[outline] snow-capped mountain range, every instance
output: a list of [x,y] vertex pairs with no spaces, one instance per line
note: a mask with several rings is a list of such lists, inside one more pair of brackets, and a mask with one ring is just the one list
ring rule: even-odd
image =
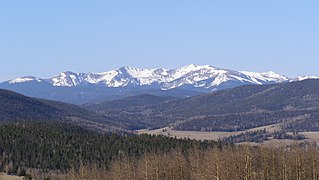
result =
[[46,79],[30,76],[18,78],[0,83],[0,88],[10,89],[29,96],[72,102],[81,103],[98,99],[102,99],[106,97],[116,96],[123,97],[125,93],[131,95],[136,95],[132,92],[145,93],[154,93],[155,91],[161,95],[166,92],[171,92],[164,95],[181,96],[188,96],[200,93],[230,88],[242,85],[253,84],[259,85],[295,81],[318,77],[307,76],[296,78],[289,78],[271,71],[262,73],[239,71],[218,68],[208,65],[201,66],[192,64],[176,69],[165,69],[161,68],[149,69],[142,69],[130,67],[123,67],[113,70],[100,73],[76,73],[68,71],[51,78]]
[[179,87],[190,85],[196,88],[212,89],[217,88],[224,83],[231,82],[246,84],[266,84],[284,82],[290,79],[286,77],[272,72],[259,73],[243,71],[237,71],[222,69],[207,65],[199,66],[193,64],[186,66],[177,69],[165,69],[161,68],[153,69],[141,69],[130,67],[123,67],[118,69],[100,73],[76,73],[68,71],[67,72],[63,72],[56,76],[49,79],[43,79],[29,76],[27,77],[23,77],[7,81],[10,84],[32,82],[45,82],[55,86],[71,87],[89,85],[103,85],[107,87],[117,87],[115,88],[131,86],[155,86],[159,87],[163,90],[173,89]]

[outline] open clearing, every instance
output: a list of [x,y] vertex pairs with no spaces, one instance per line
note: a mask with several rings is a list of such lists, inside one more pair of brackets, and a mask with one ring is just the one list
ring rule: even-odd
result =
[[[182,138],[188,138],[198,140],[216,140],[231,136],[240,134],[249,131],[253,131],[258,130],[265,129],[269,132],[274,132],[275,130],[279,130],[279,124],[275,124],[273,125],[263,126],[261,127],[250,129],[244,131],[226,132],[222,132],[216,131],[212,132],[190,131],[182,131],[172,130],[172,128],[168,127],[152,130],[145,129],[139,130],[137,132],[138,134],[142,134],[147,133],[145,134],[163,135],[171,137]],[[279,139],[270,139],[270,140],[259,143],[248,142],[242,143],[241,144],[259,145],[266,146],[280,146],[292,144],[298,141],[295,141],[297,140]],[[298,132],[306,137],[306,139],[297,142],[301,142],[308,141],[315,142],[319,145],[319,132]]]
[[23,177],[15,176],[13,176],[5,174],[0,174],[0,180],[23,180]]
[[191,131],[182,131],[172,130],[172,128],[168,127],[152,130],[143,129],[137,131],[138,134],[142,134],[147,133],[145,134],[163,135],[171,137],[182,138],[188,138],[198,140],[216,140],[221,139],[226,137],[240,134],[244,132],[250,131],[254,131],[260,129],[265,129],[270,132],[272,132],[276,130],[278,130],[278,124],[274,124],[274,125],[263,126],[261,127],[250,129],[244,131],[226,132],[215,131],[211,132]]

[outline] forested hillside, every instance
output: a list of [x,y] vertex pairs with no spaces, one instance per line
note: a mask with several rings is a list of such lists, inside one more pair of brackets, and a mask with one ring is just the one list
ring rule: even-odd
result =
[[[138,136],[134,135],[130,136],[109,135],[97,133],[80,127],[56,121],[25,121],[19,122],[4,123],[0,125],[0,170],[10,174],[25,175],[29,178],[42,179],[66,179],[70,180],[85,179],[192,179],[296,179],[319,179],[319,167],[317,163],[319,159],[319,151],[317,145],[309,144],[294,145],[287,147],[274,148],[256,147],[218,143],[209,140],[203,142],[186,139],[178,139],[161,136],[143,135]],[[255,136],[263,136],[264,131],[260,131]]]
[[8,122],[14,120],[28,121],[32,120],[51,121],[61,121],[71,123],[91,129],[98,131],[105,132],[125,132],[120,123],[115,122],[117,121],[112,121],[108,118],[100,115],[75,105],[54,101],[52,101],[27,97],[11,91],[5,90],[0,90],[0,122]]
[[185,99],[170,104],[169,108],[164,108],[167,104],[163,104],[162,108],[165,113],[174,114],[212,115],[225,114],[246,112],[267,111],[290,110],[311,108],[319,106],[319,80],[306,80],[302,81],[278,84],[272,85],[254,85],[237,87],[233,89],[224,90]]
[[157,96],[149,94],[141,94],[143,95],[132,96],[122,99],[110,101],[99,102],[91,104],[86,104],[82,106],[86,108],[95,111],[103,111],[108,110],[106,111],[119,110],[125,109],[128,110],[135,110],[138,108],[145,106],[153,105],[158,104],[165,102],[169,102],[171,100],[178,99],[177,97],[167,96]]
[[134,135],[122,136],[114,134],[102,134],[69,124],[57,121],[18,121],[16,122],[4,123],[0,124],[0,172],[4,171],[8,173],[17,173],[19,169],[23,169],[36,168],[50,170],[58,170],[64,172],[72,167],[78,168],[81,162],[88,165],[92,163],[96,164],[99,168],[108,168],[111,162],[120,157],[128,156],[137,158],[143,156],[146,152],[161,153],[165,153],[175,149],[186,151],[193,148],[206,148],[215,146],[217,143],[210,141],[202,142],[191,140],[170,138],[162,136],[142,135]]
[[207,131],[233,131],[244,130],[261,126],[273,124],[282,124],[282,128],[287,130],[308,131],[312,131],[319,130],[319,126],[318,119],[315,118],[319,112],[319,80],[304,80],[304,81],[285,83],[270,85],[251,85],[238,87],[231,89],[219,91],[188,98],[166,101],[158,103],[151,102],[146,105],[140,106],[126,106],[127,98],[116,102],[117,107],[123,107],[112,111],[104,106],[97,104],[89,108],[105,115],[113,116],[128,127],[132,129],[145,128],[155,128],[167,126],[172,126],[178,130]]

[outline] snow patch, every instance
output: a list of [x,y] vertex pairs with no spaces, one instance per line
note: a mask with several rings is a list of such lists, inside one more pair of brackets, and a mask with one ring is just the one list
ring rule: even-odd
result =
[[14,79],[9,81],[9,84],[21,83],[33,81],[40,82],[41,82],[43,81],[39,78],[33,77],[29,76],[31,77],[23,77]]

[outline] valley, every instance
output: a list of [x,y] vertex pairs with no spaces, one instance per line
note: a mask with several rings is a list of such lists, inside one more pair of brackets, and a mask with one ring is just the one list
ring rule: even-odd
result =
[[[216,141],[220,139],[221,140],[226,137],[239,135],[239,134],[247,132],[251,132],[253,131],[266,129],[267,132],[273,132],[280,129],[278,124],[274,124],[274,125],[263,126],[256,128],[248,129],[244,131],[223,132],[223,131],[204,132],[202,131],[186,131],[174,130],[170,127],[166,127],[158,129],[151,130],[145,129],[137,130],[136,133],[141,134],[163,135],[165,136],[182,139],[186,138],[198,140],[204,141],[202,140],[214,140]],[[312,137],[315,137],[316,132],[312,132],[314,133]]]

